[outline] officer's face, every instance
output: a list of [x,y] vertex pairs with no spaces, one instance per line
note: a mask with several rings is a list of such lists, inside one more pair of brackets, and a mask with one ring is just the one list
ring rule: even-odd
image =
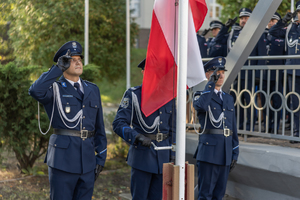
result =
[[300,19],[300,11],[298,11],[297,14],[298,19]]
[[276,19],[271,19],[268,24],[267,27],[268,25],[268,29],[269,29],[279,21]]
[[67,75],[72,76],[80,76],[82,74],[83,70],[83,66],[82,61],[80,56],[72,56],[72,59],[70,61],[70,66],[65,72]]
[[213,30],[212,28],[212,33],[213,37],[216,37],[220,30],[220,28],[214,28]]
[[248,16],[244,16],[240,17],[239,21],[239,25],[242,27],[244,27],[249,18]]

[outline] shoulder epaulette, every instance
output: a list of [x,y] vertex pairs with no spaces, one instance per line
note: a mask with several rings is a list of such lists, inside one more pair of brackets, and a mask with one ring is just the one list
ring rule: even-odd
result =
[[96,84],[86,80],[81,80],[85,83],[87,83],[92,85],[97,86]]

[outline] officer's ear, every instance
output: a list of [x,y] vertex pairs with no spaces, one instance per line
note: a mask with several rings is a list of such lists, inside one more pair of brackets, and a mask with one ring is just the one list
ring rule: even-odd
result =
[[144,70],[141,71],[141,72],[143,75],[144,77]]

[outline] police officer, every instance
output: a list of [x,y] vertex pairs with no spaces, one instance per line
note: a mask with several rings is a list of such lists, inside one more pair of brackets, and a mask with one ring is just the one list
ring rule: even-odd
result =
[[[300,42],[299,37],[300,39],[300,27],[298,21],[292,22],[285,28],[287,24],[292,18],[297,16],[299,20],[300,14],[300,0],[296,4],[296,11],[293,13],[288,12],[282,19],[278,21],[278,23],[273,26],[269,31],[270,34],[275,37],[286,37],[286,50],[288,55],[299,55],[300,53],[298,45]],[[287,70],[288,78],[288,83],[290,90],[294,84],[296,93],[300,94],[300,87],[296,87],[300,84],[300,70],[295,70],[295,81],[293,84],[293,70]],[[293,134],[295,137],[299,137],[299,117],[300,111],[294,112],[294,127]],[[299,104],[299,98],[295,95],[291,95],[292,109],[296,110]],[[286,59],[286,65],[300,65],[300,59]],[[292,141],[290,143],[298,143]]]
[[206,58],[207,56],[207,49],[208,47],[206,39],[203,34],[199,35],[200,34],[196,34],[197,38],[197,40],[200,51],[201,58]]
[[194,156],[197,160],[198,174],[198,187],[199,191],[198,200],[210,199],[221,200],[225,193],[228,176],[229,173],[234,167],[238,158],[239,150],[239,143],[237,133],[236,120],[235,116],[234,101],[233,97],[227,93],[223,92],[221,87],[224,81],[225,75],[225,66],[226,60],[222,57],[216,57],[205,64],[204,68],[206,76],[209,80],[203,91],[196,91],[193,102],[194,107],[197,111],[197,114],[201,127],[198,146]]
[[[60,47],[52,60],[58,64],[52,66],[50,70],[44,73],[33,83],[29,89],[29,94],[43,105],[47,113],[54,131],[50,137],[47,154],[45,160],[48,166],[50,189],[50,199],[55,200],[65,199],[88,200],[92,198],[94,183],[105,163],[107,151],[106,150],[107,143],[103,120],[102,108],[99,88],[94,84],[79,78],[83,71],[82,57],[82,46],[77,41],[69,41]],[[55,80],[60,77],[58,81]]]
[[[157,200],[162,199],[162,171],[163,163],[167,163],[174,159],[174,156],[170,150],[154,150],[152,143],[158,146],[171,146],[173,141],[175,141],[175,122],[176,118],[175,107],[175,100],[172,100],[147,117],[141,112],[141,97],[142,85],[128,89],[125,93],[119,107],[115,118],[113,122],[113,128],[116,133],[128,143],[130,144],[130,147],[127,158],[127,162],[131,167],[131,194],[133,200]],[[146,60],[144,60],[138,65],[142,70],[143,74]]]
[[217,20],[214,20],[210,22],[210,28],[213,37],[208,38],[207,42],[208,44],[208,57],[226,56],[227,54],[227,47],[226,43],[224,44],[221,42],[216,41],[216,38],[219,32],[224,25],[223,23]]
[[[265,35],[267,55],[272,55],[270,56],[279,55],[285,55],[285,37],[275,37],[270,34],[269,35],[269,31],[273,25],[275,25],[281,18],[279,13],[275,12],[268,24],[264,34]],[[283,71],[279,70],[278,74],[278,78],[276,78],[276,71],[271,69],[270,76],[270,80],[268,83],[268,71],[264,71],[264,81],[263,90],[267,93],[267,89],[269,86],[269,95],[276,90],[276,86],[278,86],[278,92],[282,93],[283,75]],[[269,109],[269,127],[266,131],[273,134],[275,129],[279,130],[280,118],[280,111],[277,112],[277,126],[278,127],[274,128],[275,124],[275,115],[273,110]],[[278,94],[274,94],[272,97],[272,107],[276,109],[280,107],[283,102]],[[281,59],[279,60],[267,60],[267,65],[285,65],[285,59]],[[262,105],[266,104],[265,103],[265,97],[266,96],[262,95]],[[266,113],[268,107],[262,111],[266,120]]]

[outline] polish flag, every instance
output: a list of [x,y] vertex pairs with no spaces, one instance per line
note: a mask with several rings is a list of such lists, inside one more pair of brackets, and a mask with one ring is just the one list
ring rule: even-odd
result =
[[[152,21],[146,59],[145,69],[142,88],[141,109],[146,117],[150,115],[171,100],[177,96],[177,76],[178,28],[178,18],[179,10],[177,5],[174,0],[155,0],[152,17]],[[206,79],[200,52],[196,36],[197,31],[199,30],[203,22],[207,12],[207,8],[205,0],[189,0],[188,29],[188,52],[187,75],[187,87],[193,87]]]

